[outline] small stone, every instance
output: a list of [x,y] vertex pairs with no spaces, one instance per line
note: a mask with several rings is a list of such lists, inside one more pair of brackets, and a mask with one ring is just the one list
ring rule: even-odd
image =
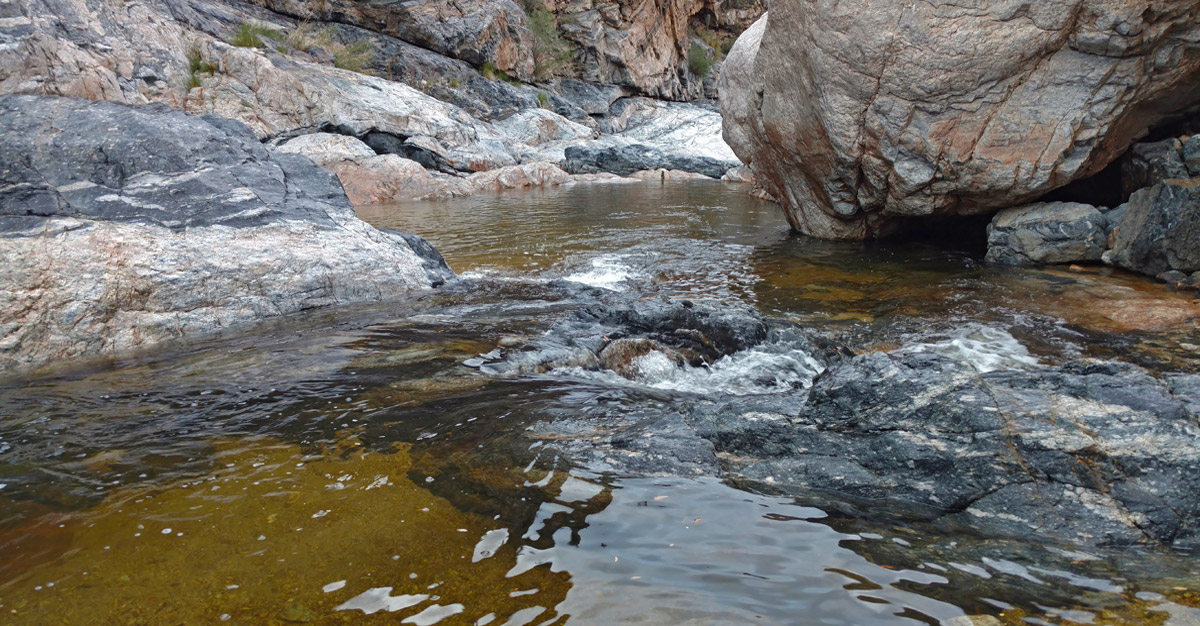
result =
[[1176,283],[1188,277],[1188,275],[1177,270],[1171,270],[1160,273],[1155,277],[1159,280],[1171,284]]

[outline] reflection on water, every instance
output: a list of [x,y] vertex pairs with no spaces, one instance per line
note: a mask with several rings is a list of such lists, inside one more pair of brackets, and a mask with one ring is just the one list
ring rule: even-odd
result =
[[[657,411],[687,397],[774,393],[805,385],[817,372],[797,347],[781,340],[706,368],[662,369],[647,360],[634,380],[583,370],[548,375],[490,376],[486,364],[496,348],[528,345],[569,312],[614,293],[736,304],[824,329],[867,349],[934,351],[968,359],[980,369],[1022,367],[1080,355],[1121,356],[1155,367],[1197,369],[1193,300],[1136,277],[1059,270],[1001,271],[979,266],[973,251],[917,244],[830,244],[791,236],[778,210],[720,184],[572,186],[532,193],[362,209],[367,220],[428,236],[471,283],[401,303],[320,312],[196,343],[0,384],[0,615],[11,624],[362,623],[369,620],[413,624],[951,624],[965,615],[985,615],[1007,624],[1200,624],[1196,561],[1190,555],[1131,550],[1102,552],[945,534],[926,529],[835,517],[785,498],[747,492],[716,480],[617,475],[578,465],[539,437],[539,424],[562,418],[590,419],[607,411]],[[597,288],[574,293],[560,282]]]

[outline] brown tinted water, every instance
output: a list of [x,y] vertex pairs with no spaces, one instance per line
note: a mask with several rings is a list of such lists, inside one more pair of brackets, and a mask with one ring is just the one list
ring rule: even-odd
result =
[[[365,220],[427,236],[473,286],[417,296],[408,302],[321,312],[190,344],[0,383],[0,623],[23,624],[613,624],[937,624],[964,615],[991,615],[1011,624],[1197,624],[1197,560],[1190,555],[1150,550],[1103,551],[941,534],[917,524],[896,525],[832,516],[793,500],[743,491],[716,480],[627,476],[576,465],[537,439],[538,423],[563,415],[585,415],[599,405],[651,411],[697,389],[685,381],[643,389],[569,375],[494,379],[462,363],[497,346],[536,336],[580,304],[547,284],[563,278],[642,298],[672,296],[717,304],[736,303],[854,338],[854,344],[883,350],[922,342],[985,363],[1052,362],[1081,355],[1130,359],[1154,369],[1197,370],[1194,300],[1150,281],[1091,268],[1016,271],[982,267],[971,241],[938,244],[830,244],[789,235],[778,209],[719,183],[578,186],[444,202],[362,208]],[[738,392],[735,377],[706,384]]]

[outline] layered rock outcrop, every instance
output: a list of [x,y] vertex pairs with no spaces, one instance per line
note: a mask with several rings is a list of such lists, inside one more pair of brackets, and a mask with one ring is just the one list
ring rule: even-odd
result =
[[370,2],[360,2],[349,0],[249,0],[254,3],[279,13],[297,18],[325,22],[338,22],[390,35],[417,46],[479,66],[489,62],[499,69],[525,79],[533,77],[532,35],[527,27],[525,14],[519,3],[512,0],[389,0]]
[[377,230],[358,219],[334,175],[302,156],[268,151],[242,123],[211,117],[191,117],[162,105],[138,107],[65,98],[0,95],[0,239],[0,297],[0,371],[66,358],[111,353],[322,306],[393,298],[446,281],[453,275],[437,253],[419,237]]
[[[718,114],[708,107],[627,97],[627,89],[567,80],[542,88],[486,78],[464,61],[420,47],[384,32],[394,21],[392,32],[419,42],[418,31],[466,46],[457,34],[477,27],[507,39],[523,14],[513,3],[384,3],[377,5],[274,1],[217,3],[210,0],[134,0],[120,4],[106,0],[21,0],[0,5],[0,92],[49,94],[139,104],[162,102],[191,113],[209,113],[246,123],[260,139],[280,144],[309,135],[341,135],[370,150],[350,159],[311,155],[335,169],[355,202],[375,202],[455,195],[477,190],[559,180],[562,174],[532,164],[566,165],[566,147],[600,152],[618,146],[642,155],[626,173],[643,169],[684,169],[718,177],[738,162],[716,131]],[[331,52],[345,51],[351,41],[377,53],[358,71],[349,71]],[[247,25],[256,29],[258,45],[235,46],[228,42]],[[371,75],[369,71],[390,75],[395,69],[408,84]],[[436,17],[448,12],[460,16],[443,25]],[[503,173],[467,180],[472,174],[498,170]],[[610,159],[578,171],[601,171]],[[594,145],[601,130],[622,135],[606,137]],[[715,164],[704,156],[725,160],[725,168]],[[433,46],[458,55],[450,44]]]
[[556,14],[563,36],[578,46],[581,77],[588,82],[622,85],[648,96],[673,100],[688,100],[706,97],[705,78],[688,70],[694,30],[702,26],[730,37],[749,25],[763,11],[758,1],[702,0],[635,0],[631,2],[574,2],[567,0],[536,0]]
[[721,89],[727,141],[785,207],[794,229],[826,238],[857,239],[886,235],[907,219],[984,213],[1027,202],[1068,183],[1099,172],[1153,126],[1195,109],[1200,101],[1200,4],[1162,0],[1054,0],[1036,3],[894,3],[808,0],[770,3],[770,12],[739,38],[727,59]]

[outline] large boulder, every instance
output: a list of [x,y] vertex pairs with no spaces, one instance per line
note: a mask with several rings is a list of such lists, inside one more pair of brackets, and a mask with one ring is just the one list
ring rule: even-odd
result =
[[160,105],[141,107],[56,97],[0,95],[0,239],[0,369],[8,370],[75,356],[105,354],[331,304],[389,299],[448,280],[453,275],[433,249],[417,237],[378,230],[359,220],[333,174],[300,155],[268,151],[243,124],[210,116],[196,118]]
[[1200,270],[1200,179],[1174,179],[1164,181],[1133,194],[1112,234],[1111,250],[1104,255],[1105,261],[1130,270],[1152,275],[1156,275],[1172,270],[1188,273]]
[[801,0],[770,3],[770,12],[739,38],[726,61],[721,88],[727,141],[785,208],[794,229],[826,238],[859,239],[889,234],[906,218],[987,213],[1029,201],[1070,182],[1099,172],[1153,125],[1195,108],[1200,100],[1200,6],[1169,0],[1059,0],[979,3]]

